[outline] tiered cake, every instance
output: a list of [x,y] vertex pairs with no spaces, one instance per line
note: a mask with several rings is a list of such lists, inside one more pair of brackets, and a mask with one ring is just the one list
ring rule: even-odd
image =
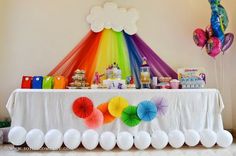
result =
[[122,73],[118,65],[119,64],[114,63],[113,64],[109,66],[106,70],[106,80],[103,80],[103,85],[107,87],[109,89],[122,89],[126,88],[126,85],[125,80],[122,80]]

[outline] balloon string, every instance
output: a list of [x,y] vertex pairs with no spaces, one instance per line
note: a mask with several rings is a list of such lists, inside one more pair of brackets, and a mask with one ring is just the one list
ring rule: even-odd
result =
[[215,70],[216,76],[215,74],[216,80],[216,84],[217,88],[221,91],[222,95],[224,94],[224,58],[222,57],[220,57],[219,64],[220,68],[219,68],[220,70],[218,74],[217,61],[215,61]]
[[221,82],[222,88],[221,86],[222,90],[222,94],[224,94],[224,86],[225,88],[224,83],[224,57],[220,57],[222,58],[221,61]]
[[215,59],[215,73],[216,85],[217,89],[220,89],[219,86],[218,71],[217,70],[217,61]]

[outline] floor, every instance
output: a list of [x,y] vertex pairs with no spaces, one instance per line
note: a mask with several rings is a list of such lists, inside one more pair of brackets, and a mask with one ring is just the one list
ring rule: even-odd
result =
[[196,147],[192,148],[185,146],[183,148],[179,149],[174,149],[170,147],[167,147],[163,150],[156,150],[152,148],[150,148],[144,151],[139,151],[134,148],[129,151],[122,151],[117,148],[117,147],[112,151],[107,152],[102,150],[101,148],[97,148],[96,150],[92,151],[87,151],[83,149],[85,148],[79,147],[78,150],[73,151],[69,151],[65,149],[63,149],[60,151],[31,151],[27,150],[23,151],[19,151],[16,149],[11,145],[1,145],[0,148],[0,156],[25,156],[23,155],[32,156],[62,156],[66,155],[71,156],[75,156],[79,155],[86,156],[236,156],[236,143],[235,143],[230,147],[225,149],[223,148],[216,147],[209,149],[204,148],[200,145]]

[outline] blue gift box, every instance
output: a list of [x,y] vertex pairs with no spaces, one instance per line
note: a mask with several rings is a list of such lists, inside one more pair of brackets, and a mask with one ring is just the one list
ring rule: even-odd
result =
[[42,89],[43,77],[41,76],[34,76],[32,82],[32,89]]

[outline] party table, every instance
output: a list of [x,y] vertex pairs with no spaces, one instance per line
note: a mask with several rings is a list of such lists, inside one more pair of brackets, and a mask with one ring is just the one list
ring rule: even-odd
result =
[[188,129],[194,129],[198,131],[208,128],[217,132],[218,131],[223,129],[223,125],[221,113],[224,107],[224,105],[219,91],[215,89],[197,89],[189,90],[185,89],[173,90],[158,90],[144,89],[116,90],[100,89],[94,90],[90,89],[72,90],[58,90],[16,89],[11,95],[6,106],[10,114],[12,121],[12,127],[17,126],[22,126],[28,131],[34,128],[39,128],[45,133],[51,129],[59,129],[62,133],[71,128],[75,128],[82,132],[87,129],[82,120],[75,115],[72,110],[72,105],[75,99],[84,96],[90,98],[95,106],[108,101],[115,96],[121,96],[127,99],[130,105],[137,105],[144,100],[149,100],[153,97],[157,96],[165,98],[168,104],[168,106],[166,114],[162,116],[158,115],[155,119],[150,122],[141,122],[137,127],[128,127],[118,118],[113,122],[108,124],[104,124],[101,128],[97,129],[98,134],[104,131],[111,131],[116,134],[121,131],[128,131],[135,135],[139,130],[144,130],[150,133],[156,130],[161,129],[168,133],[169,131],[177,129],[183,131],[183,132]]

